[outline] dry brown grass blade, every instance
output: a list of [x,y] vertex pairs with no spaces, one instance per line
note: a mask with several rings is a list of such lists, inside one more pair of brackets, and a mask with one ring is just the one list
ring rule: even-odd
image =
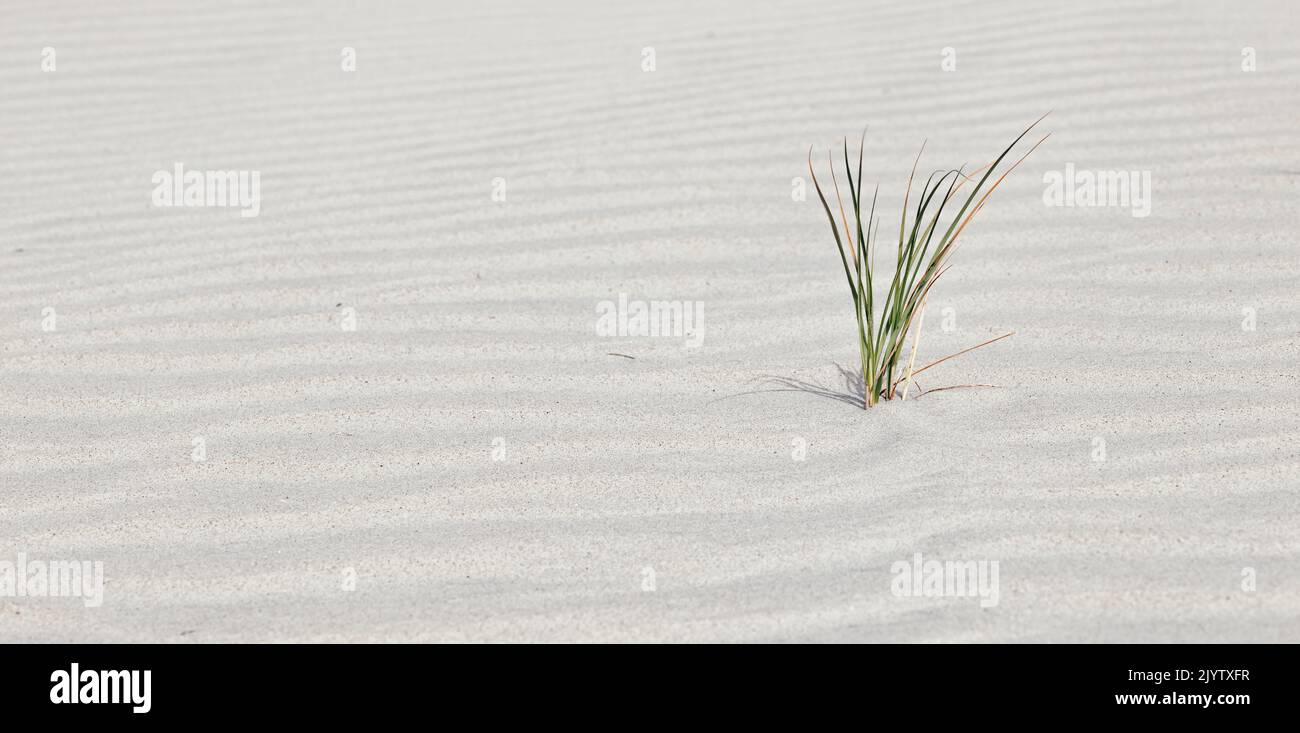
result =
[[993,185],[985,192],[976,205],[968,214],[949,241],[949,246],[956,242],[962,231],[982,207],[989,197],[1007,177],[1013,171],[1039,146],[1050,137],[1050,133],[1045,135],[999,177]]
[[[914,371],[912,376],[914,376],[942,363],[974,350],[978,349],[1014,335],[1015,332],[1010,332],[984,342],[944,357]],[[897,381],[894,386],[897,387]],[[903,381],[900,378],[899,382]]]
[[916,400],[922,396],[934,392],[938,392],[956,389],[969,388],[1003,388],[999,385],[985,384],[967,384],[963,385],[954,385],[926,390],[917,393]]
[[833,156],[828,149],[828,162],[830,166],[837,201],[840,209],[847,242],[852,255],[855,266],[855,272],[858,268],[858,264],[859,260],[855,243],[849,227],[838,183],[837,177],[835,173]]
[[906,400],[913,381],[914,373],[914,365],[919,347],[919,343],[923,330],[924,318],[927,302],[924,298],[919,305],[920,313],[905,377],[906,382],[901,397],[904,402]]

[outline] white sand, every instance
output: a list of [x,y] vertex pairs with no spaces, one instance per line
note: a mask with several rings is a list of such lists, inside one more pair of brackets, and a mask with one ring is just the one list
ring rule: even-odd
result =
[[[1217,3],[959,3],[927,13],[899,4],[868,11],[863,3],[571,4],[569,11],[359,2],[337,10],[252,2],[115,14],[97,2],[13,4],[0,33],[0,558],[102,560],[108,580],[102,608],[67,598],[0,598],[2,641],[531,640],[1300,641],[1300,204],[1300,46],[1290,1]],[[932,370],[924,388],[981,381],[1002,387],[941,392],[867,411],[804,391],[770,391],[775,376],[834,387],[858,354],[844,276],[817,201],[790,200],[806,149],[869,126],[867,176],[895,228],[904,176],[922,137],[930,140],[922,168],[981,163],[1047,109],[1052,138],[989,202],[932,297],[919,359],[932,359],[1009,330],[1017,336]],[[150,175],[179,162],[191,168],[261,171],[261,216],[244,219],[231,209],[152,208]],[[703,301],[705,337],[695,350],[672,338],[596,337],[596,304],[623,292],[635,299]],[[1153,212],[1044,206],[1042,175],[1064,167],[1153,172]],[[891,565],[919,553],[938,560],[998,560],[1001,602],[893,596]],[[357,71],[340,71],[341,47],[357,48]],[[40,71],[41,47],[56,48],[57,71]],[[1258,71],[1242,72],[1242,47],[1256,48]],[[942,48],[956,48],[957,71],[940,70]],[[193,437],[206,438],[207,461],[191,461]],[[493,178],[506,179],[507,201],[491,201]],[[644,46],[656,48],[656,71],[641,71]],[[1241,329],[1244,307],[1256,308],[1257,330]],[[57,331],[41,330],[45,307],[56,309]],[[343,308],[355,308],[356,332],[341,329]],[[807,440],[807,460],[792,460],[795,439]],[[1254,568],[1256,591],[1243,590],[1243,568]]]

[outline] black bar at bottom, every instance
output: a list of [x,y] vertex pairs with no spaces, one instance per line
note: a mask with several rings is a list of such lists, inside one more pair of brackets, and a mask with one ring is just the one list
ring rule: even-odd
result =
[[1280,714],[1293,709],[1295,646],[1130,645],[868,646],[581,646],[557,647],[376,645],[8,645],[0,665],[0,698],[7,713],[31,713],[46,721],[104,719],[233,722],[273,719],[370,722],[413,715],[449,723],[469,713],[486,722],[511,717],[528,720],[684,721],[706,716],[731,721],[813,723],[841,717],[866,722],[885,712],[921,722],[992,722],[1009,715],[1047,713],[1039,722],[1148,717],[1239,719],[1259,713]]

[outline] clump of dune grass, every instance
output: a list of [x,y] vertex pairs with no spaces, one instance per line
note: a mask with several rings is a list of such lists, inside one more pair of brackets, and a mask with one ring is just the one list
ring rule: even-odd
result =
[[[851,168],[846,138],[843,148],[843,164],[853,217],[847,217],[833,155],[827,151],[839,221],[817,179],[809,149],[809,169],[837,245],[854,304],[864,392],[863,407],[868,409],[882,400],[895,399],[902,384],[904,400],[913,377],[938,364],[1011,335],[1006,334],[916,368],[915,358],[920,336],[920,327],[930,290],[950,266],[949,261],[962,232],[1009,173],[1049,136],[1045,135],[986,188],[987,183],[1015,147],[1043,120],[1042,116],[1022,132],[992,163],[968,173],[960,169],[933,172],[921,190],[912,219],[908,218],[908,203],[921,153],[917,157],[908,180],[900,223],[895,265],[882,299],[877,303],[874,285],[879,278],[875,265],[879,223],[876,216],[877,185],[868,208],[863,206],[862,148],[865,144],[865,131],[860,145],[856,179]],[[908,335],[916,323],[910,358],[905,369],[901,363]],[[974,183],[964,198],[960,194],[967,183]]]

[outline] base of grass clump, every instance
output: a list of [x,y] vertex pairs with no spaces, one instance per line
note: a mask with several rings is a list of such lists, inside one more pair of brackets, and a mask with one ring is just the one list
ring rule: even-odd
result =
[[[864,409],[897,397],[906,398],[913,378],[931,367],[1011,335],[1005,334],[916,368],[915,361],[925,307],[931,288],[950,266],[948,261],[962,232],[1007,175],[1049,136],[1044,136],[984,190],[986,183],[1011,152],[1043,118],[1039,118],[1019,135],[993,162],[968,174],[961,169],[932,172],[924,186],[909,224],[908,205],[920,152],[909,177],[901,217],[895,265],[877,317],[875,254],[879,226],[875,210],[879,189],[877,185],[864,221],[862,170],[864,136],[860,147],[856,181],[851,168],[846,139],[843,150],[844,169],[853,210],[852,228],[842,199],[833,157],[827,152],[840,218],[839,224],[816,176],[810,147],[808,166],[834,236],[854,303],[862,372]],[[901,363],[907,338],[915,320],[916,326],[910,357],[905,367]],[[945,227],[940,223],[946,207],[963,202]],[[957,194],[969,182],[976,182],[963,201]]]

